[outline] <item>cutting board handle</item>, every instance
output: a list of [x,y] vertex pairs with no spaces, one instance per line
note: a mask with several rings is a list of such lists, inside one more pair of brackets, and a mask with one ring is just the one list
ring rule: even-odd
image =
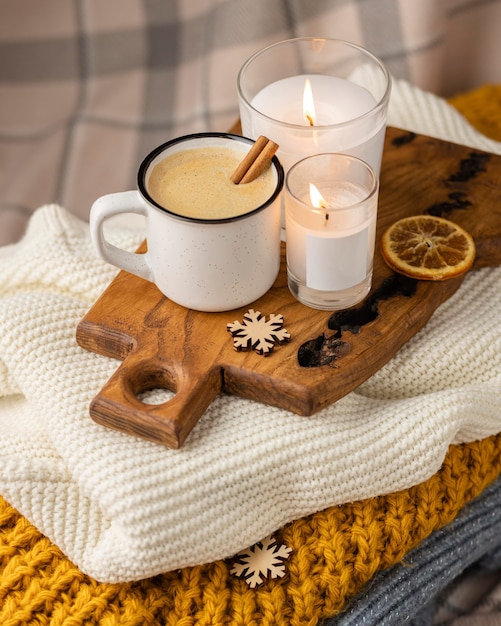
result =
[[[152,356],[145,356],[139,351],[128,356],[118,368],[91,403],[90,414],[93,420],[102,425],[166,445],[175,449],[179,448],[207,408],[222,390],[222,377],[220,367],[202,368],[195,365],[191,367],[181,364],[169,364]],[[167,389],[175,392],[174,396],[162,404],[147,404],[139,399],[140,394],[153,389]]]

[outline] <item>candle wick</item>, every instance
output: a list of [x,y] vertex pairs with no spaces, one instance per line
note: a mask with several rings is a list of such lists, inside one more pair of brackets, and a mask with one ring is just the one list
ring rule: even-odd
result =
[[312,117],[310,115],[306,114],[306,117],[308,121],[310,126],[314,126],[314,123]]
[[[327,207],[327,203],[323,200],[322,199],[319,203],[319,207],[322,209],[326,209]],[[324,226],[326,226],[329,219],[329,213],[326,211],[324,215]]]

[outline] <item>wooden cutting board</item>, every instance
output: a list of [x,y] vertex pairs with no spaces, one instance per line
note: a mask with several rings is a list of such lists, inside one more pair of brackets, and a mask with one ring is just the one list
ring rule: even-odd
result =
[[[429,319],[435,310],[460,287],[463,277],[439,283],[409,280],[392,273],[383,262],[378,246],[382,231],[397,219],[414,214],[431,213],[451,219],[466,228],[474,237],[477,247],[476,269],[501,263],[501,157],[390,127],[387,132],[382,171],[373,288],[364,303],[347,311],[334,314],[309,308],[297,302],[288,290],[284,249],[280,273],[273,289],[249,307],[222,313],[203,313],[186,309],[167,300],[154,285],[121,271],[77,326],[76,339],[82,348],[122,360],[115,373],[97,394],[90,406],[90,416],[100,424],[175,448],[180,447],[212,401],[221,393],[233,394],[309,416],[336,401],[353,390],[384,365]],[[267,321],[271,314],[283,314],[283,326],[290,332],[290,342],[276,345],[268,357],[253,351],[236,351],[226,324],[236,321],[242,322],[244,314],[251,308],[262,313]],[[160,405],[145,404],[137,398],[142,392],[158,388],[176,391],[172,399]]]

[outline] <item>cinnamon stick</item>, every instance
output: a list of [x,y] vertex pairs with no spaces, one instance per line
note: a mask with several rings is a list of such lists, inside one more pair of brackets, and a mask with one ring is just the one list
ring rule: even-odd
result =
[[252,147],[238,166],[230,178],[236,184],[243,184],[248,183],[254,180],[265,170],[278,148],[278,144],[264,136],[260,136],[254,143]]

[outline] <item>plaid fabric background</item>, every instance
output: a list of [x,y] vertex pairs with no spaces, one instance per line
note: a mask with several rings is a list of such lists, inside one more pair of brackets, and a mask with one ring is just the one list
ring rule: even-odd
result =
[[501,82],[501,51],[498,43],[501,20],[501,0],[350,0],[140,0],[0,0],[0,245],[19,239],[31,212],[42,204],[55,201],[85,219],[94,200],[102,194],[134,188],[137,165],[152,147],[176,135],[204,130],[227,130],[237,117],[236,76],[244,60],[263,46],[293,36],[312,35],[337,37],[363,44],[383,59],[393,74],[435,92],[446,95],[490,81]]

